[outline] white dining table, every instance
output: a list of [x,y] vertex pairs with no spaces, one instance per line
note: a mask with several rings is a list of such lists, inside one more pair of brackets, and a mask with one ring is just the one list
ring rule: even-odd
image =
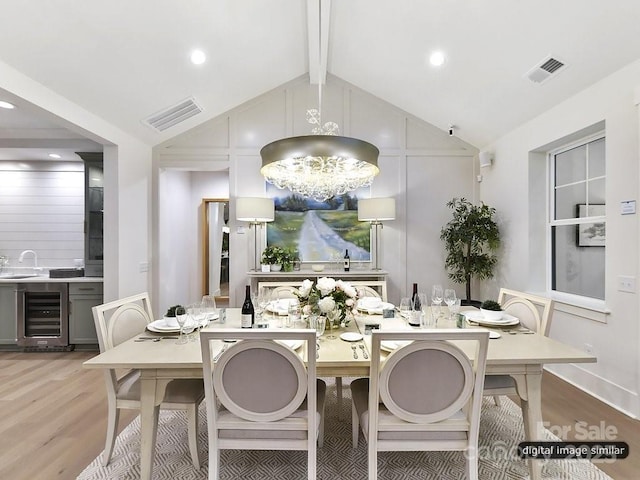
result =
[[[134,341],[141,336],[150,336],[148,331],[84,362],[84,368],[103,369],[139,369],[141,373],[141,433],[140,456],[141,479],[150,480],[152,476],[159,408],[169,381],[178,378],[202,378],[202,361],[199,340],[180,345],[172,338],[156,341]],[[516,381],[519,396],[522,400],[526,441],[534,441],[543,439],[543,427],[541,407],[541,387],[543,366],[547,364],[595,362],[596,358],[576,348],[538,334],[509,334],[504,331],[500,338],[490,341],[487,358],[487,374],[507,374],[513,376]],[[409,328],[402,318],[383,318],[379,315],[364,315],[359,315],[348,327],[337,332],[328,331],[320,338],[317,362],[317,376],[322,377],[365,377],[369,375],[369,360],[358,347],[356,359],[350,343],[340,339],[339,334],[347,331],[353,333],[365,333],[365,324],[376,323],[383,329]],[[240,309],[227,309],[225,323],[214,322],[204,328],[238,328],[240,324]],[[541,463],[529,459],[530,479],[541,479]],[[362,342],[369,358],[371,344],[369,335],[364,334]],[[270,328],[278,328],[281,324],[281,318],[275,314],[270,320]],[[441,320],[438,328],[456,326]]]

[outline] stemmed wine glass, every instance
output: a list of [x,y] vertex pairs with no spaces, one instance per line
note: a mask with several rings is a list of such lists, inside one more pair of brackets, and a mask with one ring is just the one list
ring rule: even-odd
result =
[[401,317],[405,318],[406,321],[408,321],[411,314],[412,307],[412,303],[411,298],[407,297],[402,297],[399,306],[399,312]]
[[434,308],[437,304],[438,312],[438,317],[440,313],[440,307],[442,303],[443,297],[443,287],[439,284],[435,284],[432,288],[431,298],[432,308]]
[[326,325],[326,317],[321,315],[316,315],[311,317],[311,325],[316,331],[316,336],[318,340],[324,333]]
[[178,322],[179,328],[179,338],[177,344],[186,344],[187,342],[186,337],[183,336],[183,329],[188,317],[187,313],[184,307],[176,307],[175,313],[176,317],[176,321]]
[[452,307],[456,302],[456,294],[455,290],[451,289],[445,289],[444,292],[444,300],[449,310],[449,320],[450,318],[451,320],[453,311],[452,312]]
[[206,324],[213,320],[215,315],[217,312],[215,297],[211,295],[204,295],[201,302],[201,306],[206,319]]

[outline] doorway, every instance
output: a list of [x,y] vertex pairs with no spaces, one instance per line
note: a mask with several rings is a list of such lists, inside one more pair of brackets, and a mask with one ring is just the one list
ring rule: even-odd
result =
[[202,295],[214,295],[218,306],[229,306],[229,300],[229,200],[220,198],[203,198],[202,203],[202,222],[201,229],[203,237],[201,243],[203,248],[202,285]]

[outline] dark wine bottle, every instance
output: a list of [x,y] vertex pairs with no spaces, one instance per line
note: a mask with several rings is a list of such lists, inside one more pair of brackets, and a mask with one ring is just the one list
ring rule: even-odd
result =
[[250,285],[246,285],[245,294],[245,299],[241,311],[241,328],[253,328],[255,317],[254,308],[251,299]]
[[413,311],[411,313],[408,323],[412,326],[420,326],[421,304],[418,294],[418,287],[417,283],[413,283],[412,304]]
[[350,269],[350,259],[349,254],[347,249],[344,258],[344,271],[347,271],[347,273]]

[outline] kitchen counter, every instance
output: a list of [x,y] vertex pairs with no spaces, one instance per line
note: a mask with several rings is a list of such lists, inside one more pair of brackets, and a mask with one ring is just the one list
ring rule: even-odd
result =
[[91,282],[96,283],[103,283],[103,277],[79,277],[57,278],[52,278],[47,275],[28,276],[26,277],[18,278],[18,275],[0,275],[0,284],[34,283],[87,283]]

